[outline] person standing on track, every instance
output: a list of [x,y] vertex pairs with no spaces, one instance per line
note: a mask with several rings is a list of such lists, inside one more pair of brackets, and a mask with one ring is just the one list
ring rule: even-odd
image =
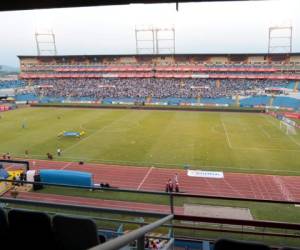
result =
[[173,180],[174,185],[175,184],[179,182],[179,180],[178,173],[175,173]]
[[57,150],[57,155],[60,156],[61,156],[61,149],[59,147]]
[[170,179],[169,178],[168,184],[169,188],[169,192],[173,192],[173,186],[174,188],[172,180]]
[[177,182],[175,182],[175,192],[177,192],[178,194],[179,190],[179,183]]

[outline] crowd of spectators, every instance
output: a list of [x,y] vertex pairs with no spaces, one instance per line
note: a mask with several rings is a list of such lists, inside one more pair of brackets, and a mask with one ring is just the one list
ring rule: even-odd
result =
[[0,80],[0,89],[16,88],[19,88],[24,86],[24,82],[20,80]]
[[134,97],[132,98],[146,97],[165,98],[169,97],[180,98],[198,98],[196,97],[210,98],[229,97],[237,95],[252,95],[270,87],[286,87],[289,81],[283,80],[251,80],[237,79],[233,80],[197,79],[181,79],[137,78],[126,79],[104,78],[102,79],[59,79],[37,80],[31,82],[35,87],[35,91],[39,96],[62,97],[89,97],[94,99],[98,99],[110,97],[115,98]]

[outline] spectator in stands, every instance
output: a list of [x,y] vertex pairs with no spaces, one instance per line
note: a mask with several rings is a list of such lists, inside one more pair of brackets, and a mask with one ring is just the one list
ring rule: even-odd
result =
[[149,239],[147,237],[145,240],[145,247],[144,245],[145,249],[148,249],[150,245]]
[[156,242],[153,240],[151,240],[150,243],[150,249],[153,250],[157,250]]
[[221,80],[196,78],[192,79],[144,78],[122,78],[82,79],[73,79],[58,79],[36,80],[31,82],[35,87],[36,94],[39,96],[56,97],[71,98],[89,98],[93,100],[97,100],[105,98],[146,98],[150,96],[154,98],[166,98],[170,97],[177,98],[211,98],[230,97],[238,95],[251,95],[259,93],[269,87],[286,87],[289,81],[283,80],[258,80],[236,79],[225,79]]

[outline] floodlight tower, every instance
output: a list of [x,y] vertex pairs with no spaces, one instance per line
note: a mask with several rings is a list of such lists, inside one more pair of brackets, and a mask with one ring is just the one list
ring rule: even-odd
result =
[[55,35],[52,30],[51,31],[43,32],[42,33],[36,32],[35,35],[35,39],[36,43],[37,53],[39,56],[44,55],[57,55],[57,51]]
[[142,54],[146,52],[147,53],[155,54],[156,49],[155,46],[155,32],[153,27],[151,26],[141,26],[137,27],[136,25],[135,29],[135,33],[136,49],[136,54]]
[[168,53],[173,54],[175,54],[175,28],[173,27],[167,28],[169,27],[165,28],[157,28],[155,29],[156,47],[156,53],[159,54],[160,54],[165,51]]
[[165,52],[173,54],[175,54],[175,28],[173,27],[160,28],[151,26],[143,26],[139,27],[135,27],[136,54],[141,54],[145,52],[145,51],[149,53],[156,54],[160,54]]
[[275,26],[269,27],[268,38],[268,53],[282,52],[283,53],[291,53],[292,51],[293,28],[293,27],[289,25],[287,26]]

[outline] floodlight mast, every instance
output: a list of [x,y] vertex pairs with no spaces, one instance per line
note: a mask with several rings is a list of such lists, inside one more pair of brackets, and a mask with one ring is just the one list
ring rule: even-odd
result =
[[[279,52],[284,53],[292,53],[293,30],[293,26],[271,26],[273,27],[269,27],[268,38],[268,54],[273,53]],[[279,35],[273,34],[277,32],[281,32],[280,33]]]
[[57,51],[55,35],[52,30],[48,32],[45,32],[41,33],[37,32],[35,33],[35,37],[37,52],[38,56],[49,55],[57,55]]
[[[135,27],[135,34],[136,50],[136,54],[143,54],[146,52],[153,54],[162,54],[164,50],[168,52],[167,53],[175,54],[175,29],[174,27],[166,28],[155,28],[152,26],[142,26],[140,27]],[[166,35],[168,37],[162,37],[162,35]],[[167,43],[163,45],[162,44],[162,43]],[[150,33],[150,38],[149,36]],[[149,37],[147,38],[144,37]]]

